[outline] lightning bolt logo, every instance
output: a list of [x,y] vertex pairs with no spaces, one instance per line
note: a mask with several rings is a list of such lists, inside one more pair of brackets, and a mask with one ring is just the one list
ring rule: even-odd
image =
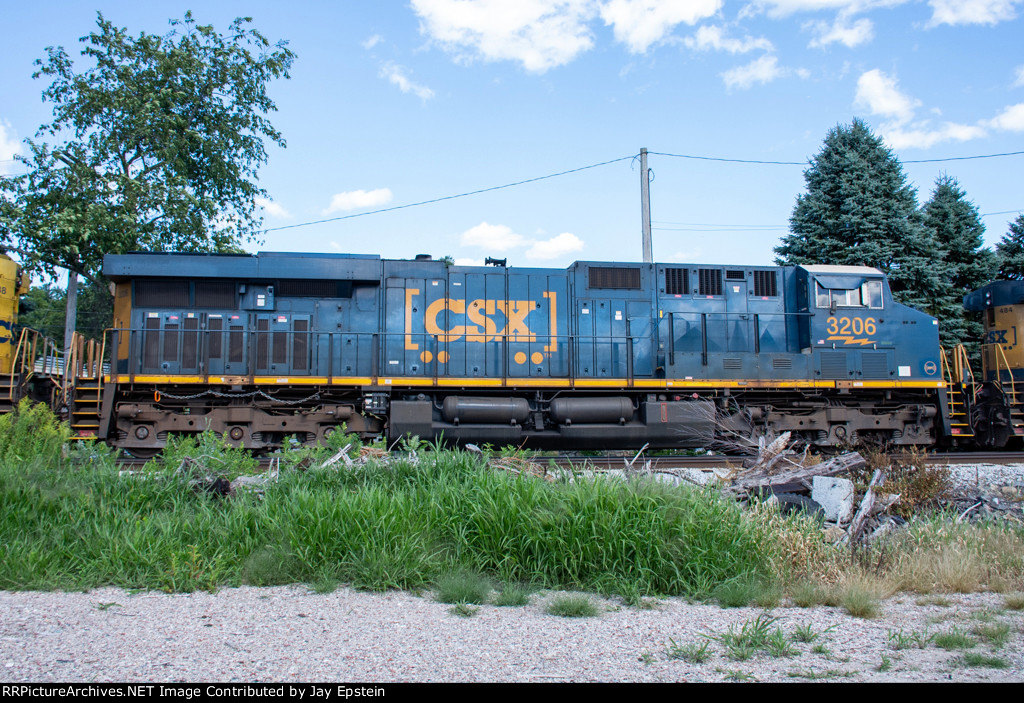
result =
[[845,344],[850,345],[858,345],[865,346],[874,343],[873,340],[866,338],[856,338],[852,335],[834,335],[827,338],[830,341],[841,341]]

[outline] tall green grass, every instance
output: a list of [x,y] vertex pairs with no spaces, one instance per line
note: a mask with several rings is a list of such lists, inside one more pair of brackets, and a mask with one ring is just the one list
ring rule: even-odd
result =
[[[40,443],[38,409],[7,417],[0,449],[0,589],[84,589],[103,586],[184,591],[242,584],[343,583],[370,589],[429,587],[443,574],[465,569],[503,582],[592,591],[635,599],[647,595],[707,596],[720,583],[743,578],[770,578],[772,550],[759,523],[746,517],[732,500],[690,488],[598,478],[552,483],[491,470],[478,455],[451,451],[420,453],[417,460],[392,458],[387,464],[287,471],[261,496],[246,494],[219,501],[193,489],[174,470],[180,461],[179,447],[165,466],[153,461],[142,474],[120,477],[112,453],[85,449],[63,457],[65,434]],[[195,446],[211,469],[239,463],[213,440],[200,438]],[[334,451],[327,448],[306,463],[314,468]]]

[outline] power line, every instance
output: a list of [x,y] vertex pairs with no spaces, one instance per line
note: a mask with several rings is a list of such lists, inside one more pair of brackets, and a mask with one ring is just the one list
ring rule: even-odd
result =
[[350,219],[425,205],[499,190],[566,175],[635,158],[636,154],[542,176],[523,180],[512,183],[485,188],[463,193],[436,198],[428,200],[343,216],[279,227],[264,229],[263,233]]
[[678,158],[707,161],[737,163],[771,165],[794,165],[805,166],[808,162],[774,161],[724,158],[681,154],[677,154],[652,151],[648,154]]

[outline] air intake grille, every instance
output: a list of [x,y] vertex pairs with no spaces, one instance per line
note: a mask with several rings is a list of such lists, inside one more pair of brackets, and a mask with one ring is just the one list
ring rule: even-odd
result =
[[665,273],[666,285],[665,292],[669,295],[680,295],[689,293],[688,269],[678,268],[666,268]]
[[699,269],[699,295],[706,295],[717,296],[722,295],[723,284],[722,277],[722,271],[719,269]]
[[213,308],[236,309],[236,287],[234,282],[212,281],[196,281],[196,307],[203,308]]
[[820,357],[821,361],[821,374],[823,378],[836,379],[847,378],[849,374],[847,366],[847,352],[822,352]]
[[278,297],[332,298],[344,298],[351,297],[352,281],[316,280],[280,280],[276,290]]
[[778,296],[777,279],[776,272],[772,271],[754,271],[754,295],[761,297],[773,297]]
[[590,267],[589,272],[589,288],[619,289],[641,289],[640,278],[640,268],[612,267]]
[[862,370],[865,378],[872,378],[879,379],[889,377],[890,371],[886,352],[869,352],[865,351],[862,355]]
[[745,280],[745,272],[742,270],[727,270],[725,275],[726,280]]
[[179,280],[136,280],[135,285],[135,307],[186,308],[190,307],[189,294],[189,285],[187,281]]

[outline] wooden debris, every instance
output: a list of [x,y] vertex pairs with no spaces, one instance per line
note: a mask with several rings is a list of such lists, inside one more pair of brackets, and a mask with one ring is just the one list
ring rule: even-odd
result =
[[731,484],[726,490],[735,494],[743,494],[789,484],[798,484],[808,489],[810,488],[810,479],[816,476],[833,476],[849,472],[867,465],[865,460],[859,453],[853,452],[834,457],[828,461],[808,466],[804,466],[793,462],[785,469],[776,468],[779,462],[772,460],[784,456],[776,453],[764,464],[758,464],[742,470],[731,477]]

